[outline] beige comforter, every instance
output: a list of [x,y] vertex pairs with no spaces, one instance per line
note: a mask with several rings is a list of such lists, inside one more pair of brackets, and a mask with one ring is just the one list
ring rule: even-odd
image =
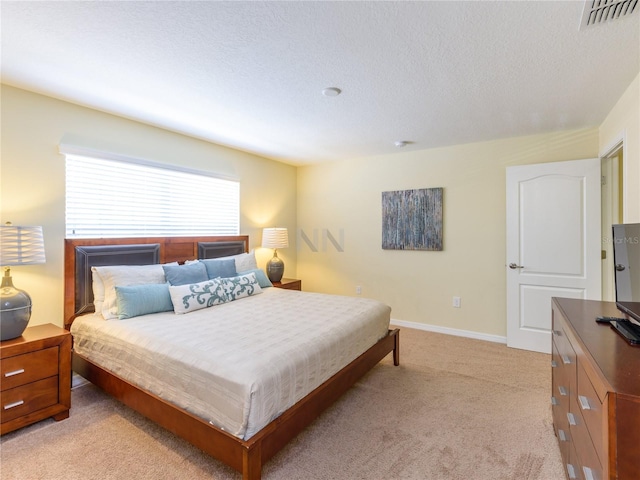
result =
[[88,315],[77,318],[70,329],[74,339],[74,350],[86,358],[125,379],[173,403],[242,439],[248,439],[274,419],[370,347],[386,334],[390,318],[390,308],[379,302],[367,299],[267,288],[261,294],[182,315],[169,312],[142,316],[124,320],[104,320],[100,315]]

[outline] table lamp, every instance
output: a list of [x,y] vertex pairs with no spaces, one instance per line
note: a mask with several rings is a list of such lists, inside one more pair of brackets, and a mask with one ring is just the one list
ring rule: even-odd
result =
[[274,256],[266,264],[267,275],[271,282],[280,282],[284,272],[284,263],[277,255],[277,248],[288,248],[288,233],[287,228],[264,228],[262,238],[262,248],[274,248]]
[[14,226],[8,221],[7,225],[0,226],[0,266],[4,267],[4,273],[0,287],[0,341],[10,340],[21,336],[26,328],[30,318],[32,305],[31,298],[25,291],[15,288],[12,281],[10,266],[38,264],[45,263],[45,254],[42,227],[26,226]]

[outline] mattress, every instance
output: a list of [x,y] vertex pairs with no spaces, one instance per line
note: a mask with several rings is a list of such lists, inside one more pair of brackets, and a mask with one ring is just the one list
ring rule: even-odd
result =
[[385,304],[369,299],[268,288],[261,294],[182,315],[169,312],[141,316],[123,320],[106,320],[100,315],[84,315],[75,319],[71,329],[74,340],[74,351],[94,363],[128,381],[180,407],[241,439],[248,439],[386,335],[389,326],[390,308]]

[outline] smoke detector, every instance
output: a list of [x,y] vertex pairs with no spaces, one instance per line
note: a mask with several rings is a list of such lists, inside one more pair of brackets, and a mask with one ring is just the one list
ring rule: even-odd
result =
[[584,7],[582,18],[580,26],[580,30],[595,25],[606,23],[613,20],[623,18],[632,14],[638,10],[638,0],[586,0]]

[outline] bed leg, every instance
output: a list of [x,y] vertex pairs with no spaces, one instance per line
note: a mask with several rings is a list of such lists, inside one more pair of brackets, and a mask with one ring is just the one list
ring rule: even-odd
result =
[[257,442],[250,448],[243,450],[243,480],[260,480],[261,478],[262,455],[261,454],[261,443]]
[[395,332],[394,339],[393,358],[393,362],[396,367],[400,364],[400,351],[399,334],[399,330]]

